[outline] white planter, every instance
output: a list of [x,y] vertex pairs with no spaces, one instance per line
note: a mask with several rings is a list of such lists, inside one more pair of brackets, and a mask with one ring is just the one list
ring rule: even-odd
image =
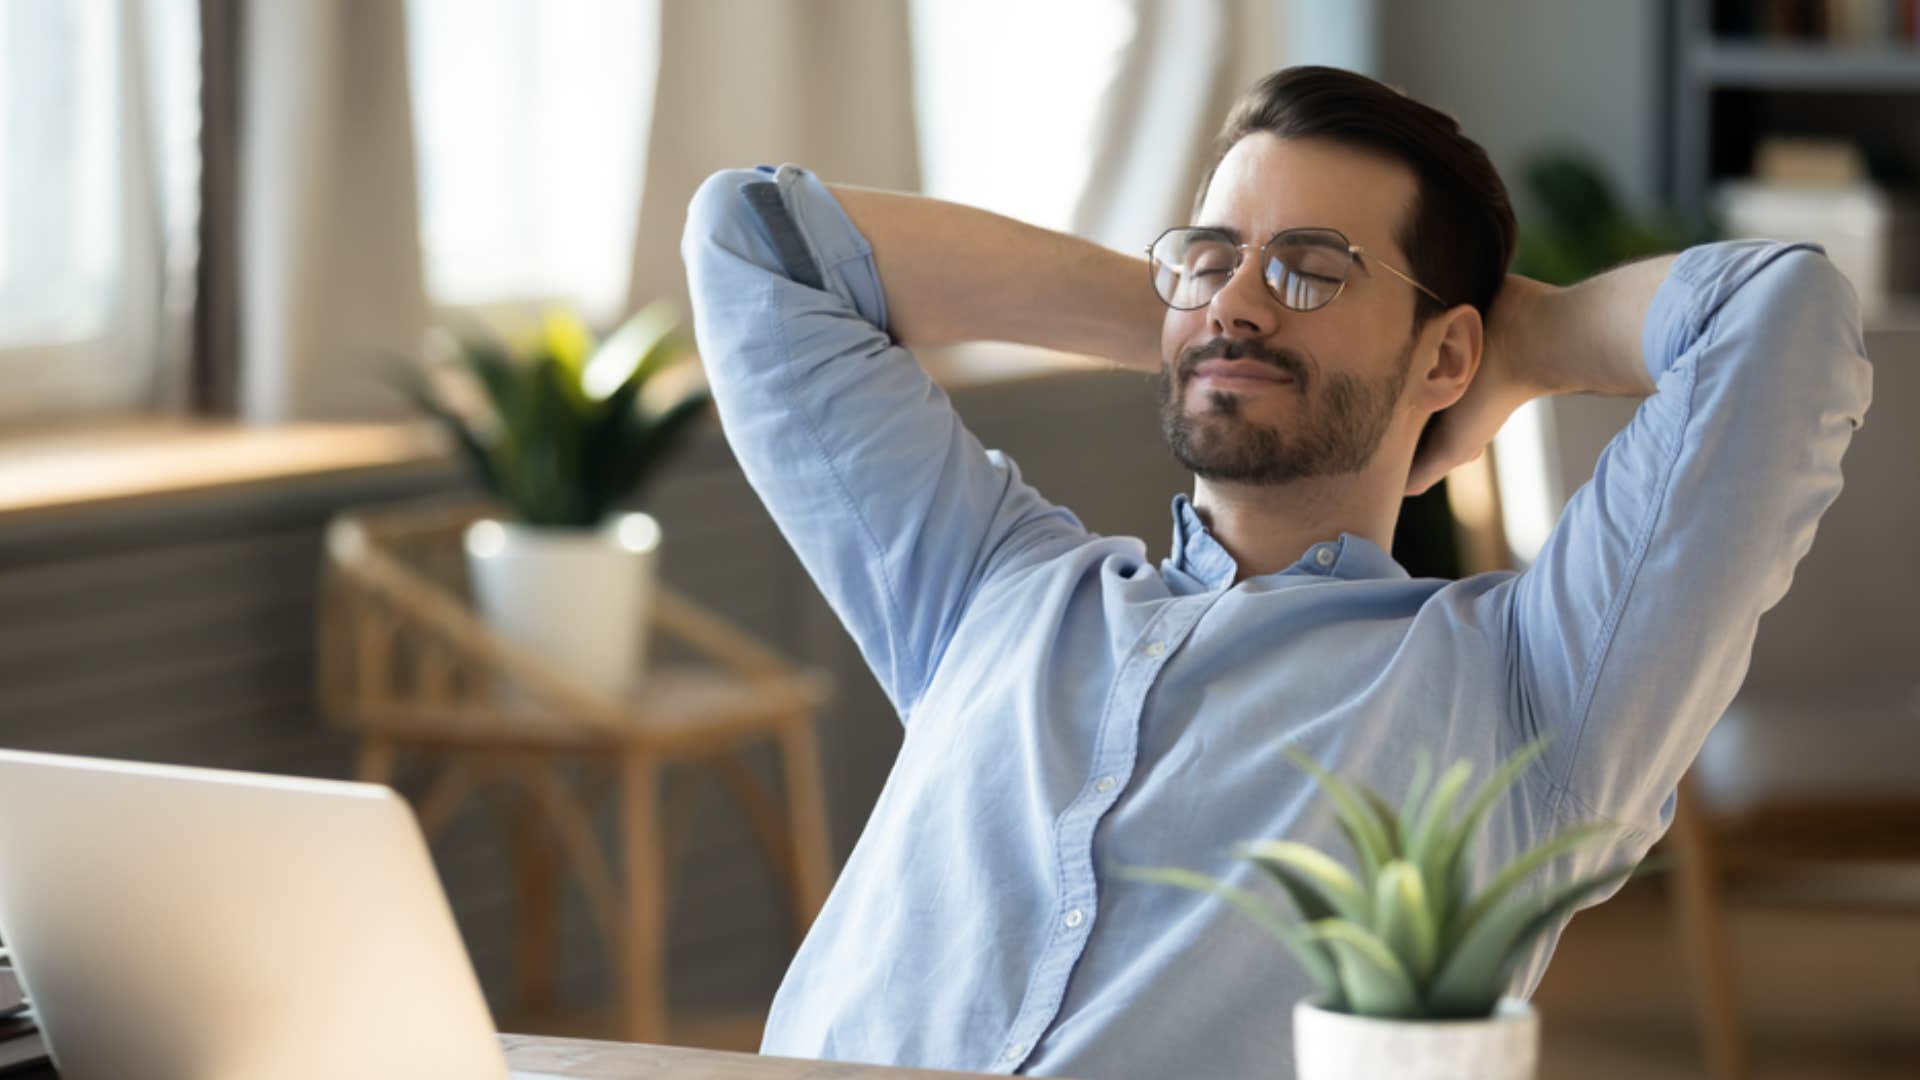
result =
[[1422,1021],[1376,1019],[1326,1011],[1305,1000],[1297,1003],[1294,1010],[1293,1045],[1298,1080],[1534,1080],[1539,1046],[1538,1014],[1524,1001],[1503,997],[1494,1017],[1482,1020]]
[[661,533],[653,517],[636,513],[617,516],[599,529],[542,527],[490,520],[477,521],[468,527],[464,540],[476,608],[497,632],[592,688],[620,698],[633,691],[645,669],[648,629]]

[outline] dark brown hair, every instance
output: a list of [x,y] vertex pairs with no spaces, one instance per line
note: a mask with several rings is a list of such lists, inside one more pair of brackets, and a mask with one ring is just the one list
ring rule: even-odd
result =
[[[1393,233],[1395,241],[1407,255],[1409,273],[1451,304],[1470,303],[1485,317],[1504,279],[1516,244],[1516,222],[1506,188],[1482,147],[1464,135],[1455,119],[1367,76],[1331,67],[1297,66],[1279,70],[1255,83],[1234,105],[1216,140],[1214,159],[1202,179],[1194,204],[1196,215],[1220,161],[1232,147],[1249,134],[1266,131],[1282,138],[1318,137],[1390,157],[1409,166],[1419,185],[1414,203]],[[1415,330],[1444,309],[1416,290]]]

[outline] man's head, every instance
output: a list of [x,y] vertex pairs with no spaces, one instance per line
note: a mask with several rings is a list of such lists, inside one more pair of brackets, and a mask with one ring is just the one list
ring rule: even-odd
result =
[[[1337,69],[1296,66],[1263,78],[1235,105],[1217,140],[1217,156],[1197,194],[1192,224],[1217,228],[1245,248],[1241,262],[1209,300],[1192,310],[1169,310],[1163,326],[1162,420],[1170,446],[1185,465],[1204,479],[1264,485],[1360,471],[1387,445],[1402,476],[1427,417],[1459,399],[1478,367],[1484,317],[1501,285],[1515,244],[1515,222],[1504,186],[1481,148],[1463,135],[1453,119],[1369,78]],[[1299,311],[1273,292],[1262,249],[1277,232],[1306,227],[1332,228],[1358,249],[1336,299],[1312,311]],[[1394,270],[1441,297],[1437,302]]]

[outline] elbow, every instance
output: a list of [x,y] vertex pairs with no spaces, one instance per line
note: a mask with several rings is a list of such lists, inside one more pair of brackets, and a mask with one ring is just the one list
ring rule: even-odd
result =
[[1765,378],[1783,387],[1791,386],[1807,405],[1818,405],[1822,419],[1843,418],[1855,429],[1862,423],[1871,398],[1871,366],[1866,355],[1863,318],[1858,293],[1843,273],[1820,250],[1779,244],[1777,253],[1741,289],[1741,309],[1752,314],[1746,337],[1756,347],[1745,351],[1766,363]]
[[709,254],[717,250],[747,250],[743,241],[750,240],[749,231],[754,228],[749,207],[742,191],[747,184],[768,179],[767,174],[751,169],[724,169],[714,173],[701,183],[688,203],[681,241],[682,257],[690,275],[697,274],[699,266]]

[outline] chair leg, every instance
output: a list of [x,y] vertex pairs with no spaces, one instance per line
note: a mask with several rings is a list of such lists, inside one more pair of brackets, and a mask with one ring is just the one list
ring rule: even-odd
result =
[[389,740],[371,735],[362,737],[357,755],[356,774],[360,782],[383,784],[390,784],[396,759],[396,748]]
[[516,932],[513,944],[513,967],[517,975],[516,995],[519,1007],[528,1015],[539,1016],[551,1013],[557,999],[558,976],[556,962],[561,947],[557,912],[559,869],[545,824],[528,797],[520,804],[512,827],[511,844],[513,871],[516,883]]
[[621,759],[621,826],[627,909],[623,935],[621,972],[623,1017],[621,1037],[627,1041],[662,1044],[668,1039],[666,997],[667,915],[664,889],[665,859],[660,816],[660,763],[643,750],[628,750]]
[[780,734],[785,785],[789,803],[792,863],[792,909],[795,914],[796,942],[805,935],[824,904],[834,879],[824,788],[812,714],[802,714],[784,726]]
[[1700,817],[1690,784],[1682,782],[1671,838],[1674,848],[1675,917],[1681,946],[1692,972],[1703,1046],[1711,1074],[1717,1080],[1746,1080],[1748,1063],[1740,1028],[1737,986],[1714,847],[1706,824]]

